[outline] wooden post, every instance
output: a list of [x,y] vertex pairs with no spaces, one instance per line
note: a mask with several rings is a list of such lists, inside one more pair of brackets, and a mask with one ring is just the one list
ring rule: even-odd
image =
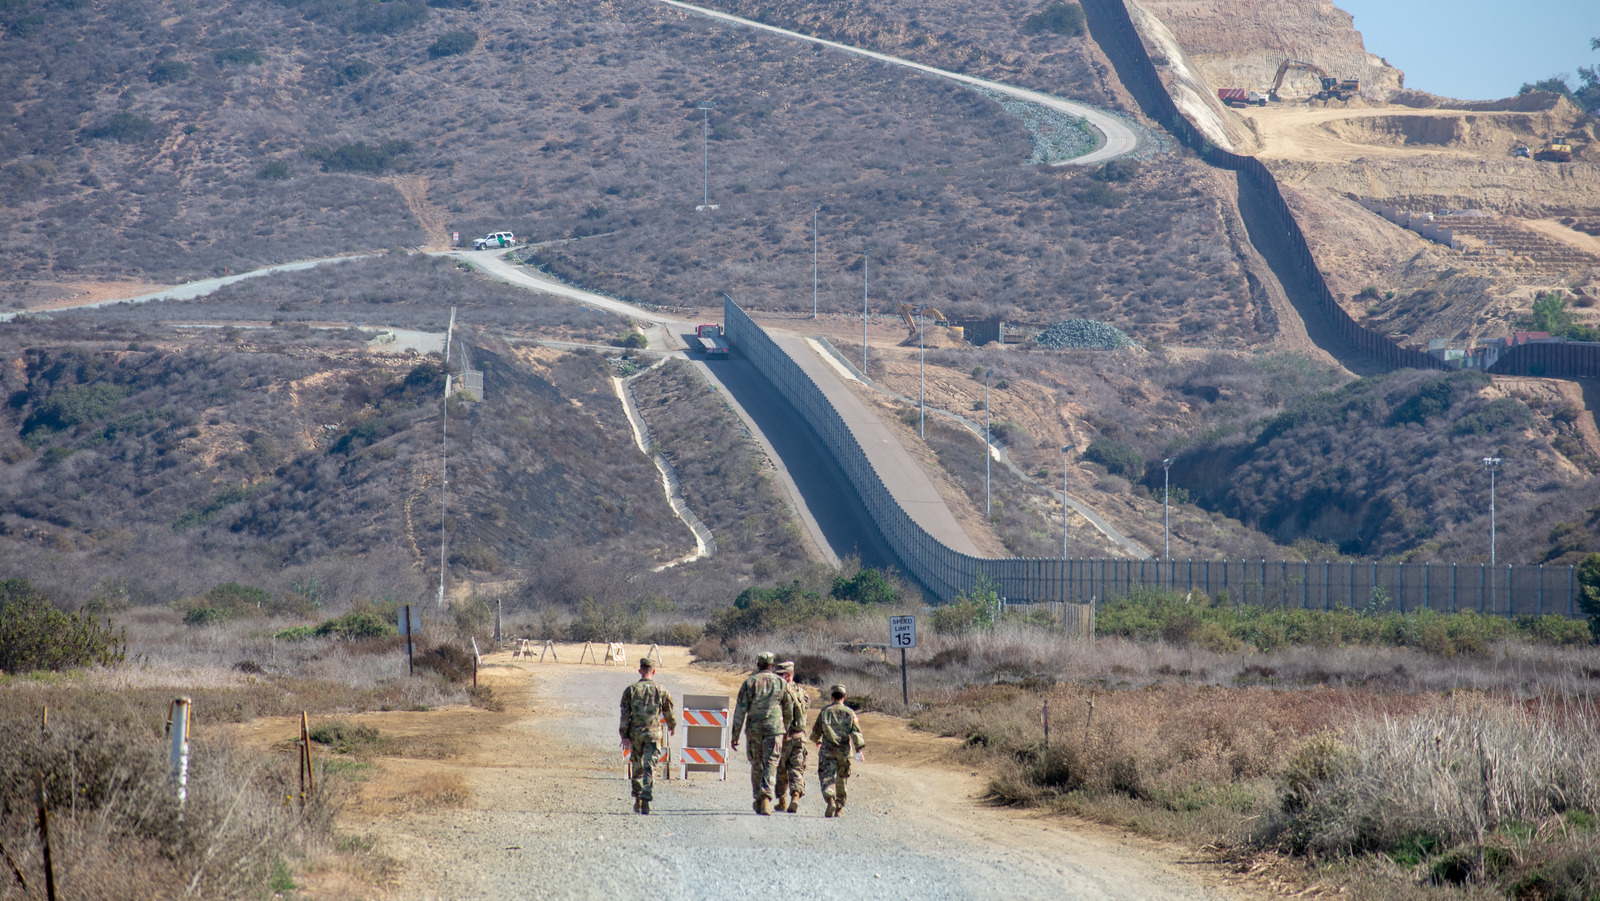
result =
[[478,659],[475,655],[473,659],[473,672],[472,676],[473,680],[473,687],[478,688],[478,672],[479,666]]
[[43,773],[36,773],[35,781],[37,790],[38,820],[42,844],[43,860],[46,878],[46,891],[47,901],[56,901],[56,894],[47,806],[47,798]]
[[170,774],[176,785],[178,802],[181,809],[186,804],[189,755],[189,734],[191,698],[181,697],[173,701],[170,709],[171,723]]
[[28,884],[19,866],[2,844],[0,844],[0,855],[3,855],[7,864],[14,877],[25,893],[28,891]]
[[48,728],[48,705],[44,705],[42,709],[41,718],[41,736],[47,734]]

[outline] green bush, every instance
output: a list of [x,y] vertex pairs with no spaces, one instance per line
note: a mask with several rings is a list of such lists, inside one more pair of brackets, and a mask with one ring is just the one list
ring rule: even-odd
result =
[[225,623],[234,617],[233,611],[212,607],[193,607],[186,611],[182,621],[187,625],[201,627]]
[[335,79],[337,84],[342,85],[357,83],[379,70],[378,66],[364,59],[356,58],[337,68]]
[[314,634],[318,637],[333,638],[343,640],[382,639],[399,635],[395,617],[369,607],[352,611],[339,617],[326,620],[315,628]]
[[980,574],[974,586],[947,603],[933,608],[932,625],[936,633],[946,635],[961,635],[992,626],[999,607],[998,586],[986,577]]
[[164,84],[173,83],[185,80],[190,76],[192,66],[188,63],[176,60],[162,60],[153,65],[148,76],[149,81],[156,84]]
[[1136,482],[1143,477],[1145,469],[1144,459],[1130,446],[1117,440],[1102,438],[1091,442],[1084,454],[1085,459],[1102,465],[1110,474],[1122,476],[1132,482]]
[[361,142],[345,145],[335,148],[312,148],[305,151],[306,156],[322,165],[325,171],[366,173],[371,174],[381,173],[394,165],[396,156],[411,152],[413,145],[407,140],[392,140],[376,146]]
[[56,671],[75,667],[93,665],[109,666],[124,660],[125,646],[107,623],[103,625],[90,617],[79,614],[68,614],[55,607],[48,596],[23,579],[0,580],[0,672],[23,673],[44,670]]
[[1452,433],[1458,435],[1483,435],[1507,429],[1526,429],[1532,422],[1532,413],[1524,403],[1514,398],[1505,397],[1493,400],[1461,418],[1452,429]]
[[1084,24],[1084,15],[1080,6],[1074,3],[1057,2],[1049,5],[1024,19],[1022,29],[1025,34],[1047,33],[1070,36],[1077,36],[1083,34]]
[[274,160],[267,163],[257,174],[258,178],[266,180],[287,180],[293,177],[294,173],[286,161],[280,160]]
[[868,607],[891,602],[890,597],[899,598],[898,591],[889,580],[872,570],[861,570],[853,576],[836,578],[827,596],[804,588],[799,581],[767,588],[752,586],[741,592],[732,606],[716,613],[705,626],[705,634],[713,638],[724,639],[743,634],[800,629],[811,623],[857,615]]
[[478,35],[471,31],[453,31],[441,35],[428,49],[429,56],[436,59],[445,57],[470,53],[475,47],[478,41]]
[[383,739],[377,728],[363,724],[354,724],[341,720],[327,720],[310,727],[308,734],[311,741],[327,746],[336,753],[347,754],[373,750],[382,745]]

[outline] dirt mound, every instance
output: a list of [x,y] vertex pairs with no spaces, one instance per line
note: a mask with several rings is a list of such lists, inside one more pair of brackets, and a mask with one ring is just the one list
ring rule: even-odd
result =
[[[1326,0],[1299,0],[1287,3],[1270,0],[1232,0],[1224,4],[1209,0],[1139,0],[1144,8],[1164,21],[1213,87],[1244,87],[1266,92],[1280,63],[1287,58],[1314,63],[1334,76],[1361,78],[1364,96],[1383,100],[1403,86],[1404,74],[1385,60],[1367,52],[1350,15]],[[1285,82],[1285,97],[1305,96],[1320,87],[1309,73],[1299,72]]]

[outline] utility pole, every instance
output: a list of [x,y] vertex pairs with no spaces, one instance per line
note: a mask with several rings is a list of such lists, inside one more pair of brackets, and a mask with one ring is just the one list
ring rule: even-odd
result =
[[926,406],[925,401],[925,329],[923,323],[923,314],[924,306],[919,305],[914,308],[918,318],[919,343],[920,347],[919,376],[919,437],[925,439]]
[[1173,461],[1169,458],[1165,458],[1162,462],[1164,473],[1164,489],[1163,500],[1164,522],[1164,558],[1170,561],[1170,507],[1169,503],[1170,493],[1170,467]]
[[1063,461],[1063,560],[1067,560],[1068,542],[1068,525],[1069,513],[1067,489],[1068,467],[1068,456],[1073,448],[1071,444],[1062,446]]
[[456,315],[456,308],[452,306],[448,325],[444,355],[445,383],[443,413],[441,465],[441,546],[440,555],[441,559],[437,605],[442,608],[444,601],[446,570],[446,506],[448,427],[448,403],[450,395],[451,375],[449,368],[450,351],[453,335],[453,327]]
[[868,310],[868,271],[869,255],[863,252],[863,327],[862,360],[861,373],[866,376],[867,368],[867,332]]
[[819,202],[815,204],[813,220],[813,320],[818,319],[818,243],[817,220],[822,204]]
[[985,460],[985,515],[987,520],[991,515],[990,473],[992,452],[991,445],[991,433],[990,429],[991,417],[989,406],[989,388],[992,369],[986,369],[984,374],[985,380],[984,406],[985,412],[984,450]]

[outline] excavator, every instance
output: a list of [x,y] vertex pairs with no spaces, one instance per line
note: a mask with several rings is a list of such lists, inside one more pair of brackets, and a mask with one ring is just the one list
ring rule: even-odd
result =
[[1268,98],[1275,102],[1280,101],[1278,93],[1289,70],[1301,70],[1315,73],[1320,78],[1321,90],[1310,99],[1322,100],[1335,99],[1346,102],[1361,91],[1361,84],[1359,78],[1336,78],[1329,75],[1326,70],[1312,63],[1294,60],[1284,60],[1278,68],[1272,85],[1268,93]]
[[[900,314],[908,328],[908,336],[902,344],[904,346],[917,343],[921,335],[916,306],[902,302],[898,305]],[[931,322],[934,326],[949,327],[949,322],[946,316],[936,309],[924,306],[922,310],[922,318],[924,322]]]
[[1572,150],[1571,145],[1566,137],[1559,137],[1549,142],[1541,149],[1534,154],[1534,159],[1541,161],[1554,162],[1572,162]]

